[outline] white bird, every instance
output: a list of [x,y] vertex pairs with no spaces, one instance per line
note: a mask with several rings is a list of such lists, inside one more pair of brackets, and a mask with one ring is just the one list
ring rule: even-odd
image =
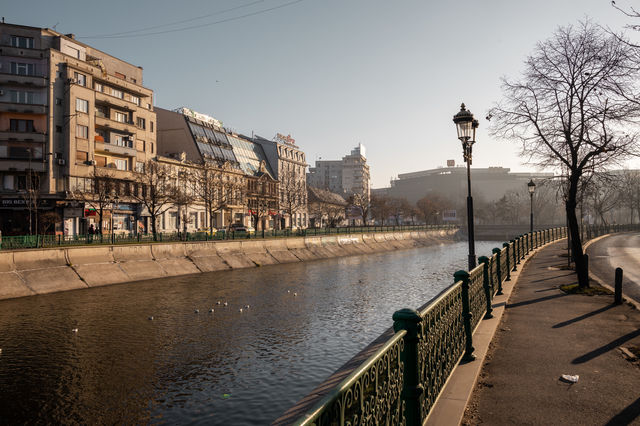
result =
[[72,328],[72,332],[77,333],[78,332],[78,328],[74,328],[73,330]]
[[287,293],[290,293],[290,290],[287,290]]
[[148,318],[149,320],[153,320],[155,318],[153,316],[149,316]]
[[197,309],[196,308],[194,312],[196,313],[199,313],[199,310]]
[[294,296],[297,296],[297,292],[294,292]]
[[224,305],[224,306],[228,306],[228,304],[225,300]]
[[222,304],[221,303],[219,300],[215,303],[218,305]]
[[250,307],[250,306],[248,303],[245,307],[245,309],[249,309]]
[[242,313],[243,311],[242,307],[241,309],[240,307],[239,312]]
[[212,308],[210,308],[209,312],[212,313],[214,312],[214,309]]

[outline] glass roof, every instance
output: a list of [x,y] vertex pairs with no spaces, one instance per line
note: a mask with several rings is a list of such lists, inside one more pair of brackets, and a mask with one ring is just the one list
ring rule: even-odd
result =
[[261,146],[252,142],[229,135],[226,135],[233,148],[233,151],[239,163],[241,168],[246,174],[253,175],[259,172],[261,161],[265,161],[267,172],[273,177],[274,175],[267,160],[266,156]]

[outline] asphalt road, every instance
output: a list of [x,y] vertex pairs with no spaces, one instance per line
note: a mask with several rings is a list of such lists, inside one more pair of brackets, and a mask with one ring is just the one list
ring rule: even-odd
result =
[[620,266],[623,270],[623,294],[627,297],[631,298],[640,304],[640,233],[635,232],[633,233],[615,234],[604,238],[590,245],[587,249],[589,260],[590,273],[612,287],[614,286],[615,269]]

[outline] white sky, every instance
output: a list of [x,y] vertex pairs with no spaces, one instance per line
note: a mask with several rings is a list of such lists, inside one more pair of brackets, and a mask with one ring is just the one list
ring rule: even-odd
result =
[[[558,26],[574,23],[585,17],[619,32],[631,20],[613,8],[608,0],[479,0],[443,1],[407,0],[232,0],[198,1],[150,0],[98,2],[71,0],[32,0],[3,5],[2,12],[7,23],[53,28],[63,33],[75,33],[79,40],[144,68],[144,85],[155,91],[156,105],[171,109],[184,105],[217,118],[236,131],[271,138],[278,132],[294,136],[312,166],[316,159],[340,159],[359,143],[365,144],[374,187],[388,186],[391,176],[445,165],[447,159],[463,160],[452,117],[463,100],[481,123],[474,151],[474,167],[502,166],[517,171],[531,170],[518,156],[518,147],[512,143],[488,139],[485,113],[500,97],[500,76],[518,77],[523,61],[539,41],[548,38]],[[91,38],[87,36],[119,33],[153,26],[157,34],[143,37]],[[197,25],[201,27],[172,33],[165,31]],[[639,5],[628,0],[617,0],[619,6]],[[235,11],[204,17],[233,7]],[[231,17],[239,19],[208,25]],[[190,20],[179,25],[166,24]]]

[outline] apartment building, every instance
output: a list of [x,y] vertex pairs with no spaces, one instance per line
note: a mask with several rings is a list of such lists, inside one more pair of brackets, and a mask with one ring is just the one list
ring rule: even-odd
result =
[[[128,63],[76,40],[72,34],[64,35],[50,29],[1,23],[0,28],[0,184],[0,229],[6,234],[23,234],[31,232],[84,233],[96,219],[86,204],[96,176],[107,175],[118,183],[113,190],[120,202],[109,207],[109,217],[96,227],[107,231],[114,222],[124,231],[136,231],[143,211],[127,195],[131,189],[134,172],[141,171],[145,162],[155,156],[155,114],[153,110],[153,91],[143,86],[143,68]],[[45,212],[49,223],[42,223]]]
[[310,167],[307,182],[314,187],[328,190],[346,197],[355,194],[363,195],[368,200],[370,196],[370,169],[366,161],[366,153],[365,148],[361,143],[340,160],[320,160],[315,162],[315,167]]

